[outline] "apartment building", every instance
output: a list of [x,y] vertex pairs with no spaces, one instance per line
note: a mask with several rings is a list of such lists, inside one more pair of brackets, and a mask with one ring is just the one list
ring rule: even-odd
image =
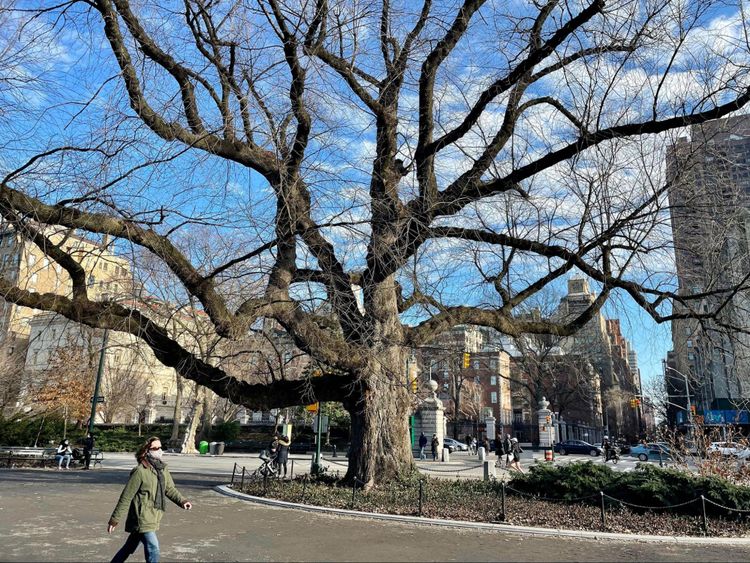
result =
[[[699,415],[712,420],[717,412],[724,418],[727,412],[733,412],[729,417],[748,419],[747,406],[750,396],[750,337],[741,330],[726,327],[750,327],[750,296],[747,291],[727,293],[726,289],[742,281],[750,272],[750,118],[746,115],[712,121],[690,129],[689,136],[682,137],[668,149],[666,161],[669,186],[670,211],[679,294],[685,296],[700,296],[690,306],[697,314],[720,310],[716,319],[679,319],[672,322],[672,351],[664,373],[671,403],[682,407],[669,410],[671,423],[687,423],[688,396]],[[687,307],[676,300],[675,312],[683,312]]]

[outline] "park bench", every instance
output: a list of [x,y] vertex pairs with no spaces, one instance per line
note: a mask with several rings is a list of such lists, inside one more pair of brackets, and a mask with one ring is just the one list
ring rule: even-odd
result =
[[[5,447],[0,452],[0,465],[7,468],[18,467],[33,467],[37,466],[44,467],[49,463],[48,449],[40,448],[25,448]],[[54,454],[51,461],[54,462]]]
[[[17,467],[56,467],[56,448],[29,448],[5,447],[0,449],[0,466],[8,468]],[[103,452],[94,448],[92,452],[91,463],[95,468],[98,463],[100,467],[104,459]],[[78,459],[72,458],[69,466],[83,466],[85,460],[82,456]]]

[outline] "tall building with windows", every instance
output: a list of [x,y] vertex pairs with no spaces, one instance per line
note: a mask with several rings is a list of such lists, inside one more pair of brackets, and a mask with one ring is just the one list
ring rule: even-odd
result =
[[[66,270],[52,260],[35,244],[23,237],[8,223],[0,222],[0,275],[19,288],[38,293],[51,293],[69,296],[72,292],[71,280]],[[114,253],[106,238],[98,242],[79,237],[69,229],[49,226],[42,228],[42,232],[51,243],[68,252],[82,265],[87,275],[88,292],[91,298],[131,296],[133,284],[129,262]],[[0,294],[0,353],[3,357],[3,368],[21,371],[24,369],[31,330],[31,321],[41,312],[5,301]],[[11,393],[15,396],[21,391],[20,387]]]
[[[685,405],[687,396],[698,413],[713,411],[742,411],[750,400],[750,338],[741,330],[728,329],[727,326],[741,328],[750,326],[750,297],[746,291],[731,294],[721,290],[742,282],[750,271],[750,116],[738,116],[691,127],[690,136],[681,138],[667,151],[667,172],[669,184],[669,200],[676,266],[680,296],[702,296],[691,303],[691,308],[698,313],[720,310],[716,319],[680,319],[672,322],[673,349],[665,373],[667,388],[678,394],[669,399],[674,404]],[[677,410],[673,422],[686,422],[685,411]],[[673,306],[676,314],[687,308],[677,300]]]

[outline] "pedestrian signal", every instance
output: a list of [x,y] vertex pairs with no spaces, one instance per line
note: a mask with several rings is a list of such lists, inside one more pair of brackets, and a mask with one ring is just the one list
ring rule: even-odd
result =
[[464,353],[463,356],[463,368],[465,369],[469,368],[470,364],[470,353]]

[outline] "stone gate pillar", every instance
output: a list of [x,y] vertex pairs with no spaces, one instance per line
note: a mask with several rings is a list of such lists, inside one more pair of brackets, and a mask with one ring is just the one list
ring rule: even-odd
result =
[[444,443],[445,429],[444,408],[442,402],[437,396],[438,383],[431,379],[427,384],[429,391],[428,396],[420,406],[416,414],[414,431],[417,438],[423,431],[428,438],[428,445],[426,449],[429,460],[431,455],[431,441],[434,433],[437,437],[440,445],[437,455],[441,455]]
[[[539,408],[537,413],[539,429],[540,447],[545,450],[545,459],[552,459],[551,451],[555,438],[555,427],[553,424],[552,415],[552,411],[548,409],[549,403],[544,396],[539,403]],[[549,450],[549,456],[547,453]]]

